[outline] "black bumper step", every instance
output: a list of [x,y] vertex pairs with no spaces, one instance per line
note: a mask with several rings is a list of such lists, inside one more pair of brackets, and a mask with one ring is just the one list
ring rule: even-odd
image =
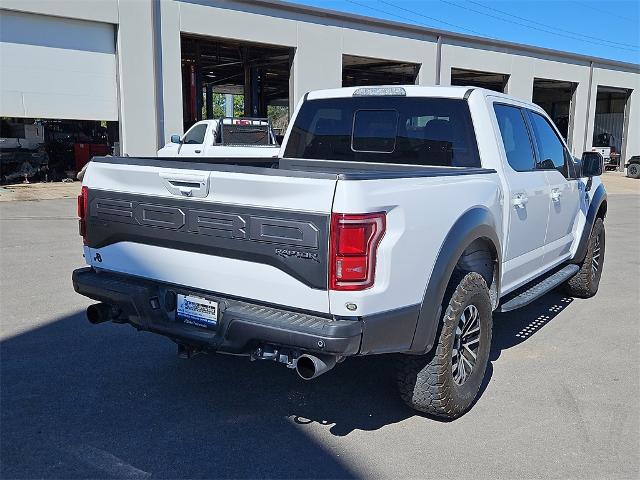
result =
[[[363,333],[363,322],[358,319],[339,319],[256,304],[241,300],[229,298],[213,292],[203,292],[186,287],[167,284],[105,271],[96,271],[89,267],[73,271],[73,285],[77,292],[90,298],[120,308],[121,314],[119,321],[129,323],[139,329],[155,332],[177,340],[205,346],[209,349],[234,353],[249,353],[255,346],[267,343],[295,348],[306,351],[336,355],[352,355],[358,353]],[[221,315],[218,326],[212,329],[185,324],[175,319],[175,294],[199,295],[219,302]]]

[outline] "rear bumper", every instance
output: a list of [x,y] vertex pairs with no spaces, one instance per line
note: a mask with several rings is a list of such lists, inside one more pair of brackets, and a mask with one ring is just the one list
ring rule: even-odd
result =
[[[259,346],[269,344],[318,353],[343,356],[354,355],[359,352],[363,334],[363,321],[357,317],[350,319],[337,319],[264,306],[229,298],[209,292],[201,292],[186,288],[103,271],[99,272],[89,267],[75,270],[72,277],[74,289],[80,294],[118,308],[121,312],[117,320],[132,325],[138,329],[157,333],[171,338],[179,343],[195,345],[209,350],[243,354],[250,353]],[[216,329],[208,329],[186,324],[175,319],[175,297],[180,293],[198,295],[219,302],[220,317]]]

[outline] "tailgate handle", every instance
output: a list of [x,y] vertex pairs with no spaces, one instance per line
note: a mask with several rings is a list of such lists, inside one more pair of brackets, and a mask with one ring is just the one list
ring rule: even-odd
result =
[[179,172],[160,172],[159,174],[166,189],[171,193],[175,195],[181,196],[202,198],[207,196],[209,191],[209,174],[199,174]]

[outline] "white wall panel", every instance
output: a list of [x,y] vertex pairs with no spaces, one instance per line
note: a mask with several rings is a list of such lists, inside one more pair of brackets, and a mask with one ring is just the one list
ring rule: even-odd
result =
[[179,18],[181,32],[251,42],[294,47],[296,45],[297,21],[234,10],[186,2],[179,2],[180,14]]
[[330,27],[313,24],[301,23],[298,28],[297,41],[297,46],[294,59],[292,75],[292,87],[290,93],[294,108],[306,92],[313,90],[340,87],[342,82],[342,70],[341,29],[337,27]]
[[68,19],[0,10],[0,115],[20,117],[104,120],[118,120],[115,45],[114,28],[111,24]]
[[114,24],[118,23],[118,4],[119,0],[0,0],[0,8],[31,13],[50,15],[55,15],[59,17],[96,21]]

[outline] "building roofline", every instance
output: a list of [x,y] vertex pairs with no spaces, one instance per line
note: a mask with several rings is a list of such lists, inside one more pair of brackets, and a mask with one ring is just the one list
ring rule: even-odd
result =
[[640,64],[632,63],[597,57],[507,41],[465,34],[428,27],[344,12],[317,7],[293,3],[281,0],[231,0],[234,2],[248,5],[279,9],[301,14],[340,21],[346,21],[369,26],[373,25],[411,33],[436,35],[445,38],[459,40],[497,47],[505,47],[525,53],[551,55],[562,58],[629,70],[640,74]]

